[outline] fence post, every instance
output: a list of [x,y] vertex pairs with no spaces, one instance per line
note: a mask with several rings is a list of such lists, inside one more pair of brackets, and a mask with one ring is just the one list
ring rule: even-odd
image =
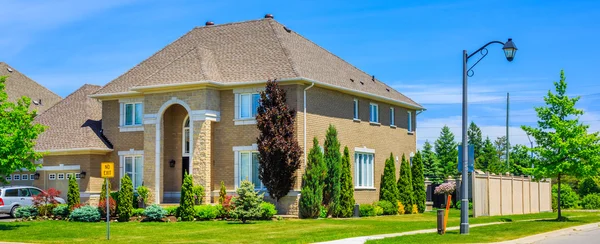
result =
[[500,214],[502,217],[503,213],[503,190],[502,186],[503,178],[503,174],[501,173],[499,174],[500,178],[500,193],[499,191],[500,195]]
[[511,174],[511,214],[515,214],[514,205],[514,175]]
[[471,175],[471,183],[472,181],[471,190],[472,192],[471,196],[471,200],[473,207],[473,218],[478,217],[476,209],[476,196],[478,191],[474,190],[477,188],[478,189],[479,187],[477,183],[476,182],[476,172],[472,172]]
[[487,216],[488,216],[492,215],[490,213],[490,173],[488,172],[486,172],[487,178],[487,184],[486,195],[487,209]]
[[522,187],[521,198],[522,196],[522,214],[525,214],[524,210],[525,208],[524,203],[525,205],[525,201],[524,196],[525,198],[524,191],[524,177],[525,176],[521,175]]
[[541,182],[543,181],[539,181],[538,184],[538,212],[541,212]]

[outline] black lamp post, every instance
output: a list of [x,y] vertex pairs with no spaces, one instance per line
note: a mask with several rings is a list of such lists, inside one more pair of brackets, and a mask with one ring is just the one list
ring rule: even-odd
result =
[[[462,121],[462,161],[462,180],[461,187],[462,185],[461,214],[460,234],[469,234],[469,227],[468,218],[469,214],[468,191],[468,149],[467,126],[467,117],[468,113],[467,102],[468,102],[467,95],[467,77],[471,77],[475,74],[472,69],[488,54],[487,46],[497,43],[503,45],[503,49],[506,59],[510,62],[514,59],[517,49],[511,38],[505,43],[498,41],[493,41],[486,44],[473,53],[468,54],[466,50],[463,50],[463,86]],[[471,67],[467,69],[467,61],[478,52],[482,55]]]

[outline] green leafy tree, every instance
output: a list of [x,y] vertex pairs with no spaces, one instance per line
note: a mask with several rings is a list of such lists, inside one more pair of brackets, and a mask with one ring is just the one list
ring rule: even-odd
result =
[[413,164],[411,168],[412,184],[413,188],[414,200],[414,204],[416,204],[419,212],[422,213],[425,211],[426,197],[425,185],[423,171],[422,156],[419,150],[413,159]]
[[484,143],[481,130],[474,122],[471,122],[471,123],[468,128],[467,135],[468,133],[468,144],[473,145],[474,151],[474,156],[475,164],[476,166],[481,159],[482,161],[481,156],[483,153],[483,149]]
[[324,181],[327,173],[327,169],[324,160],[317,138],[313,138],[313,146],[308,154],[306,171],[303,177],[301,193],[299,201],[300,218],[318,218],[320,214],[320,210],[323,199],[323,195]]
[[395,162],[393,154],[391,153],[389,158],[387,158],[385,162],[384,171],[381,177],[380,186],[380,192],[379,201],[387,201],[391,203],[397,203],[399,195],[399,193],[396,179],[396,175]]
[[532,150],[538,159],[534,168],[526,170],[539,179],[546,177],[556,177],[557,183],[558,219],[562,221],[561,206],[561,179],[565,174],[581,178],[598,174],[600,170],[600,137],[598,133],[588,133],[589,126],[581,123],[578,118],[585,112],[574,107],[580,97],[570,98],[566,93],[567,85],[565,78],[564,71],[561,71],[559,82],[554,82],[555,88],[555,94],[550,91],[544,98],[546,106],[535,108],[539,119],[537,128],[530,126],[520,126],[526,133],[534,138],[537,144]]
[[106,195],[108,189],[110,195],[111,185],[110,180],[105,180],[102,186],[101,192],[100,195],[100,202],[102,202],[106,200]]
[[425,177],[428,177],[431,181],[435,183],[439,183],[443,182],[444,178],[443,174],[444,170],[433,149],[432,145],[426,139],[426,141],[423,147],[422,157],[423,163],[423,168]]
[[354,189],[351,170],[349,150],[346,145],[342,158],[342,163],[340,183],[341,187],[339,203],[333,213],[333,217],[342,217],[346,218],[348,217],[352,217],[353,213],[353,208],[355,203],[354,196]]
[[195,214],[194,206],[193,181],[192,176],[185,172],[184,178],[181,190],[180,199],[180,205],[177,209],[176,216],[183,221],[193,221]]
[[31,99],[24,96],[15,102],[9,102],[7,93],[5,91],[6,75],[0,78],[0,173],[0,183],[7,183],[6,177],[16,171],[25,168],[31,172],[35,171],[37,166],[34,162],[42,158],[43,154],[39,153],[34,150],[35,142],[38,137],[45,129],[44,125],[34,124],[34,120],[37,115],[36,110],[30,111]]
[[296,111],[288,106],[286,102],[286,93],[284,89],[280,88],[275,80],[269,80],[266,85],[266,90],[260,93],[260,103],[257,109],[256,121],[260,133],[257,140],[259,155],[259,178],[266,188],[270,196],[277,201],[288,194],[296,180],[296,172],[300,166],[300,158],[302,152],[295,134],[296,128],[294,124],[296,120]]
[[511,148],[510,159],[509,157],[510,163],[510,172],[515,175],[525,175],[524,169],[531,167],[533,160],[530,155],[526,146],[517,144]]
[[412,205],[415,203],[414,198],[411,173],[411,168],[408,161],[406,159],[404,154],[403,154],[401,163],[400,168],[400,176],[397,182],[397,184],[399,195],[399,201],[405,206],[405,213],[410,215],[412,209]]
[[600,193],[600,177],[596,176],[597,177],[587,177],[580,181],[578,186],[579,194],[581,197],[585,197],[586,195]]
[[483,158],[482,162],[481,169],[495,174],[502,174],[506,172],[505,170],[506,168],[504,163],[499,160],[497,153],[497,149],[488,137],[484,142],[484,146],[482,158]]
[[327,176],[325,179],[325,184],[323,201],[324,205],[328,206],[328,212],[331,213],[336,207],[335,205],[339,203],[341,187],[340,181],[341,177],[341,163],[340,142],[338,141],[336,128],[330,124],[326,134],[324,145],[324,160],[327,167]]
[[67,197],[67,201],[69,209],[73,209],[73,207],[80,204],[80,195],[79,186],[74,176],[70,176],[69,179],[69,187]]
[[133,187],[132,182],[128,175],[125,175],[121,180],[121,187],[119,191],[117,207],[117,211],[118,217],[119,222],[128,222],[132,216],[133,206]]
[[[494,142],[495,148],[496,146],[497,156],[501,162],[507,163],[506,162],[506,154],[507,144],[507,140],[506,136],[500,136],[502,137],[498,137]],[[510,151],[510,145],[508,145],[509,149]]]
[[262,210],[260,206],[263,201],[263,195],[257,193],[254,189],[254,185],[250,182],[244,180],[236,191],[238,196],[232,199],[232,204],[234,207],[230,213],[231,217],[242,221],[242,223],[246,223],[248,220],[255,219],[259,218],[262,214]]
[[219,205],[223,205],[225,198],[227,194],[226,192],[226,188],[224,184],[224,181],[221,181],[220,183],[219,200]]
[[444,126],[441,131],[439,138],[434,143],[435,147],[435,151],[440,162],[444,169],[443,176],[444,179],[450,176],[457,176],[459,173],[457,168],[458,166],[458,151],[457,147],[458,145],[455,141],[454,135],[453,134],[448,126]]

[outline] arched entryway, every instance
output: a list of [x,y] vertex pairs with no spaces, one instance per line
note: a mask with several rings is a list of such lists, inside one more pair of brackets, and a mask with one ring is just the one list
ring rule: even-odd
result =
[[188,112],[185,107],[179,104],[173,104],[164,111],[161,121],[162,140],[161,165],[162,171],[161,175],[162,179],[163,199],[162,203],[174,203],[179,202],[182,182],[184,173],[189,173],[190,165],[191,141],[191,133],[190,129],[191,123]]

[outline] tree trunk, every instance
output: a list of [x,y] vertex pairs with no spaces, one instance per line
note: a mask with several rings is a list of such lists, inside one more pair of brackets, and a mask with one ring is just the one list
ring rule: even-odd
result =
[[561,175],[559,172],[557,180],[558,182],[557,203],[558,220],[560,221],[562,220],[561,209]]

